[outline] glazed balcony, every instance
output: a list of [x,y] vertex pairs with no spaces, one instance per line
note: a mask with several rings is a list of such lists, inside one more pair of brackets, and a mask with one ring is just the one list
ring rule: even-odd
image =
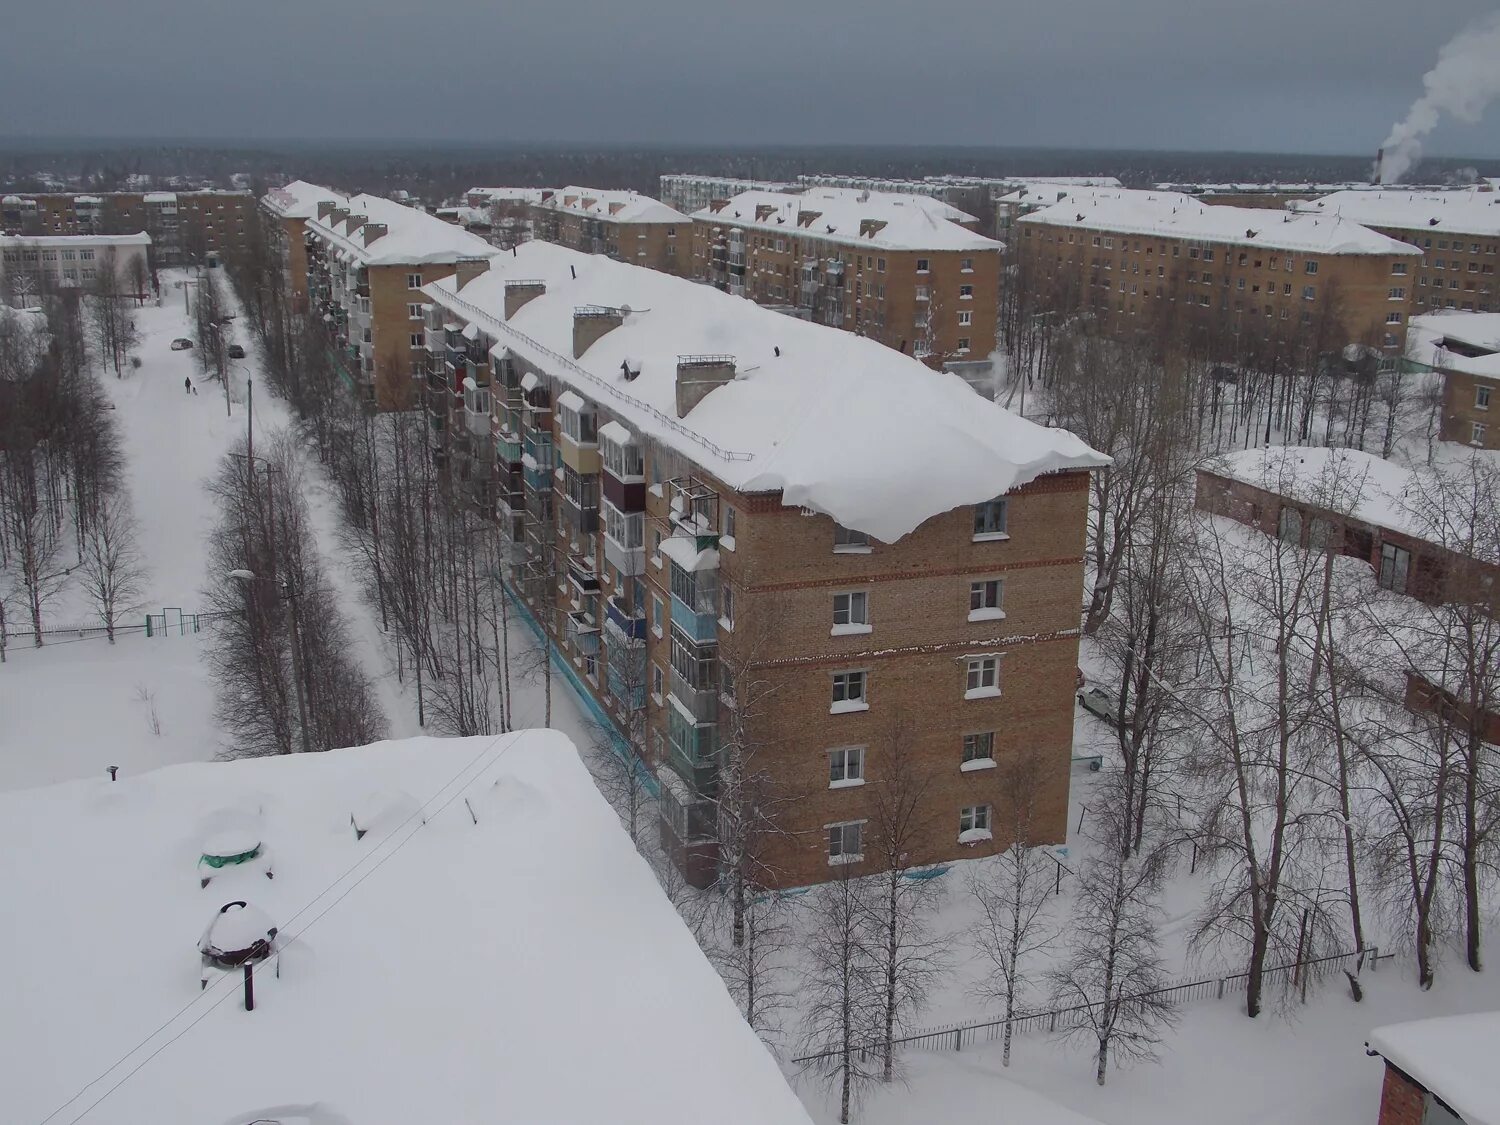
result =
[[646,634],[647,622],[642,609],[631,610],[624,605],[622,599],[617,595],[613,595],[606,599],[606,616],[609,623],[624,638],[631,641],[644,641]]

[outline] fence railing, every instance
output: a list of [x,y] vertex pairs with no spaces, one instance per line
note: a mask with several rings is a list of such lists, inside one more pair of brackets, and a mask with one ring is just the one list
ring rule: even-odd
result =
[[[1015,1013],[1008,1021],[1003,1017],[961,1022],[921,1029],[890,1041],[893,1046],[933,1050],[962,1050],[967,1046],[1001,1039],[1008,1022],[1014,1035],[1056,1031],[1078,1026],[1087,1014],[1103,1006],[1097,1003]],[[1356,969],[1367,962],[1373,970],[1380,960],[1393,954],[1380,954],[1376,946],[1272,967],[1262,970],[1262,986],[1284,985],[1291,988],[1322,979],[1343,969]],[[1114,1002],[1123,1005],[1149,1000],[1160,1001],[1175,1006],[1203,999],[1218,999],[1246,992],[1250,974],[1242,971],[1180,981],[1163,988],[1126,997]],[[793,1058],[795,1064],[804,1064],[839,1055],[840,1050],[826,1050]],[[884,1041],[860,1045],[859,1051],[862,1056],[884,1050]]]
[[[197,633],[205,626],[225,616],[240,614],[239,610],[210,611],[198,613],[189,613],[170,607],[162,612],[146,614],[144,620],[137,618],[115,623],[114,632],[118,637],[142,632],[148,637]],[[61,625],[46,627],[40,630],[5,628],[0,637],[0,651],[23,652],[35,646],[31,643],[40,635],[46,644],[105,638],[110,630],[103,624]]]

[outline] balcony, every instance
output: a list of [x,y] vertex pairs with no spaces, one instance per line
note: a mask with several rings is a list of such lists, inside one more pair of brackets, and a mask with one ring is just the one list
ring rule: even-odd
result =
[[569,643],[580,655],[593,657],[599,654],[599,628],[590,614],[582,612],[572,612],[567,615],[567,630]]
[[644,573],[644,546],[627,547],[615,540],[606,532],[604,539],[604,552],[607,562],[618,570],[622,575],[632,577]]
[[617,594],[606,599],[606,620],[621,636],[630,641],[641,641],[645,639],[647,623],[642,610],[632,611],[625,607]]
[[511,432],[503,430],[495,435],[495,445],[497,458],[502,462],[508,465],[516,465],[522,462],[522,444],[519,436]]
[[568,578],[580,597],[596,595],[600,589],[599,579],[590,560],[580,555],[570,555],[567,561]]
[[717,642],[717,610],[711,607],[696,609],[687,603],[674,592],[670,597],[672,625],[693,641],[700,644]]
[[695,723],[715,723],[718,716],[718,693],[715,687],[696,688],[673,667],[670,677],[670,691],[676,703],[687,713],[691,715]]
[[550,494],[552,490],[552,470],[538,465],[529,455],[523,453],[523,482],[526,489],[533,494]]

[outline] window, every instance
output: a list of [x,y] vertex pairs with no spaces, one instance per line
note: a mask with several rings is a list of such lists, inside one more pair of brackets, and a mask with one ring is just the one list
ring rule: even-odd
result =
[[998,656],[973,657],[966,661],[966,679],[965,698],[977,698],[998,696],[1000,692],[998,677]]
[[837,635],[869,632],[868,593],[864,591],[839,592],[833,595],[833,633]]
[[664,674],[660,665],[653,663],[651,667],[651,695],[659,702],[664,696]]
[[1316,294],[1316,290],[1314,286],[1304,286],[1302,292],[1303,299],[1310,301],[1315,299]]
[[970,590],[969,621],[977,621],[1003,619],[1005,615],[1002,610],[1003,580],[997,578],[972,582]]
[[835,673],[833,677],[831,712],[836,713],[868,709],[867,694],[866,671],[855,671]]
[[1314,275],[1318,273],[1319,264],[1317,260],[1310,259],[1305,262],[1305,273],[1308,275]]
[[661,557],[660,550],[662,539],[662,534],[660,530],[652,530],[652,562],[659,567],[661,566]]
[[1405,276],[1408,271],[1408,264],[1405,262],[1393,262],[1391,273],[1396,276]]
[[408,314],[408,318],[412,320],[419,320],[424,318],[424,305],[417,303],[407,304]]
[[835,524],[834,534],[834,553],[868,553],[870,549],[869,537],[864,533]]
[[973,258],[962,258],[960,267],[962,272],[973,272]]
[[829,865],[837,865],[862,860],[862,821],[827,825]]
[[720,589],[720,623],[723,627],[732,630],[734,621],[734,597],[732,587],[723,584]]
[[1491,392],[1491,387],[1487,385],[1476,385],[1475,390],[1475,409],[1480,410],[1487,410],[1490,404]]
[[1471,424],[1471,444],[1482,447],[1485,443],[1487,434],[1487,426],[1485,423],[1475,422]]
[[1007,516],[1008,500],[1002,497],[975,506],[974,513],[973,533],[975,538],[1000,538],[1007,537]]
[[958,322],[959,326],[970,326],[972,323],[972,312],[968,310],[958,312]]
[[661,596],[653,593],[651,606],[650,625],[657,638],[663,636],[664,602]]
[[737,519],[737,514],[734,508],[727,506],[722,509],[721,520],[721,545],[733,550],[735,546]]
[[1404,300],[1405,296],[1405,291],[1404,287],[1391,287],[1388,291],[1388,300]]
[[1407,588],[1407,580],[1410,567],[1410,551],[1390,543],[1382,543],[1381,547],[1378,580],[1380,587],[1400,593],[1405,593]]
[[990,731],[964,734],[962,742],[962,763],[993,761],[995,733]]
[[845,747],[829,751],[829,788],[840,788],[863,784],[864,747]]
[[973,285],[960,285],[959,296],[961,300],[971,300],[973,297]]
[[414,348],[420,348],[425,346],[425,333],[421,332],[415,332],[410,334],[410,346]]
[[925,285],[919,285],[915,287],[915,300],[918,302],[927,302],[930,298],[930,294],[929,287]]
[[409,273],[407,276],[407,286],[409,290],[416,290],[422,288],[422,275],[419,273]]
[[971,339],[968,337],[960,337],[956,342],[956,352],[962,354],[971,351]]
[[990,839],[990,807],[986,805],[963,807],[960,812],[960,840]]
[[916,272],[920,274],[924,274],[929,272],[929,259],[925,258],[918,258],[916,261]]

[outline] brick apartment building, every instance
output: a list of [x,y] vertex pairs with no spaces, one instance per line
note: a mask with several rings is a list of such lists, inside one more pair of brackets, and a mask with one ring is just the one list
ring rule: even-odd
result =
[[747,191],[760,191],[790,193],[802,190],[802,186],[794,182],[763,180],[696,174],[675,173],[660,175],[659,180],[659,194],[662,201],[686,214],[701,210],[717,199],[726,199]]
[[[507,249],[534,237],[534,209],[542,200],[547,189],[531,188],[492,188],[474,187],[465,192],[465,205],[477,212],[483,212],[487,217],[488,228],[487,239],[495,245]],[[472,221],[467,228],[475,231]]]
[[752,191],[714,203],[693,215],[693,276],[723,290],[827,326],[845,329],[936,366],[958,369],[986,367],[995,342],[1003,245],[974,231],[975,218],[927,195],[882,194],[847,188],[814,188],[796,195]]
[[1411,281],[1414,315],[1443,308],[1469,312],[1500,312],[1500,279],[1496,275],[1500,244],[1500,193],[1488,182],[1480,188],[1453,190],[1415,189],[1349,190],[1333,193],[1315,201],[1289,204],[1300,215],[1332,215],[1362,225],[1422,250],[1423,258]]
[[688,216],[655,199],[632,192],[571,186],[558,189],[544,189],[531,208],[532,235],[587,254],[599,254],[627,263],[677,275],[688,274],[692,223]]
[[93,287],[104,269],[113,270],[119,294],[144,299],[151,287],[149,257],[151,237],[143,233],[114,235],[74,235],[0,236],[0,297],[19,294],[23,286],[30,294],[66,289],[88,289]]
[[1493,1045],[1500,1037],[1500,1012],[1483,1012],[1418,1020],[1381,1027],[1371,1032],[1365,1053],[1382,1058],[1384,1069],[1377,1125],[1491,1125],[1496,1120],[1495,1107],[1500,1104],[1500,1078],[1493,1064]]
[[248,223],[256,222],[255,198],[249,191],[180,191],[81,193],[26,193],[5,195],[0,201],[0,230],[7,234],[58,235],[147,233],[151,236],[153,257],[157,265],[192,263],[214,264],[244,248]]
[[330,354],[351,389],[383,410],[408,408],[426,375],[426,283],[457,273],[466,278],[484,271],[498,250],[483,240],[418,209],[370,195],[343,196],[299,181],[265,196],[265,210],[282,234],[294,297],[305,294],[308,310],[323,321],[328,330]]
[[1327,333],[1330,352],[1354,344],[1376,349],[1393,362],[1403,352],[1415,278],[1422,263],[1422,250],[1337,215],[1315,215],[1250,208],[1211,206],[1184,195],[1156,191],[1094,191],[1074,195],[1016,220],[1018,255],[1025,281],[1055,307],[1087,310],[1118,335],[1133,334],[1154,324],[1175,321],[1217,338],[1225,350],[1241,347],[1241,337],[1269,338],[1279,329],[1318,326]]
[[858,337],[781,315],[688,281],[535,240],[495,259],[488,272],[429,283],[429,405],[453,438],[454,468],[515,547],[514,582],[583,692],[642,748],[660,789],[662,839],[697,886],[716,877],[715,807],[726,746],[748,747],[786,802],[760,856],[775,886],[816,884],[847,863],[868,871],[877,792],[891,781],[898,751],[928,783],[913,860],[925,865],[1005,847],[999,814],[1007,798],[997,766],[1031,755],[1042,776],[1037,819],[1043,840],[1065,839],[1088,472],[1105,461],[1067,432],[1038,427],[972,395],[960,380]]
[[1439,438],[1490,450],[1500,449],[1500,348],[1500,313],[1458,313],[1446,311],[1413,317],[1407,347],[1407,365],[1419,370],[1436,372],[1442,380],[1442,394]]

